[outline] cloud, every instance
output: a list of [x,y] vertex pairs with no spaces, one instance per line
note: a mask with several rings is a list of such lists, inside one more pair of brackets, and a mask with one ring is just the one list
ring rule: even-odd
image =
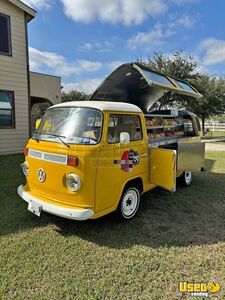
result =
[[[65,57],[56,53],[52,52],[41,51],[37,49],[31,47],[29,48],[30,60],[30,66],[32,71],[36,71],[41,72],[46,69],[56,75],[66,77],[68,76],[80,77],[81,74],[85,73],[85,75],[89,73],[101,70],[103,72],[107,74],[111,72],[120,65],[126,62],[122,61],[113,61],[101,63],[102,62],[95,62],[82,59],[71,62],[65,59]],[[95,77],[94,78],[81,80],[71,80],[71,82],[63,83],[64,91],[68,92],[73,89],[84,92],[88,94],[92,93],[98,86],[103,80],[103,78]]]
[[176,4],[180,5],[187,4],[194,4],[199,2],[202,0],[171,0]]
[[126,63],[126,61],[122,61],[118,60],[119,61],[114,61],[107,63],[106,62],[106,67],[110,70],[108,71],[112,71],[119,67],[121,65],[125,63]]
[[143,22],[147,17],[151,16],[155,16],[163,13],[167,10],[167,5],[165,0],[115,0],[111,1],[101,0],[61,0],[64,7],[65,14],[70,18],[77,22],[89,23],[96,20],[103,22],[115,24],[116,23],[122,23],[126,25],[139,24]]
[[198,45],[198,50],[203,52],[203,64],[207,66],[212,65],[225,63],[225,40],[221,40],[213,38],[208,38],[203,40],[202,40],[199,46]]
[[30,66],[33,71],[40,71],[41,68],[46,67],[54,73],[63,76],[69,76],[73,74],[79,74],[85,72],[94,72],[100,69],[102,65],[100,62],[94,61],[82,60],[78,60],[74,62],[70,62],[66,60],[63,56],[53,52],[47,52],[38,50],[34,48],[30,47],[29,49],[30,61]]
[[88,42],[85,43],[81,45],[78,49],[80,52],[86,52],[91,50],[95,50],[101,52],[107,52],[111,51],[114,46],[112,43],[106,40],[105,41],[92,43]]
[[96,42],[94,45],[98,51],[103,53],[104,52],[108,52],[112,50],[114,46],[113,43],[110,42],[106,40],[102,42]]
[[179,25],[183,26],[183,27],[188,29],[192,28],[195,22],[196,21],[192,18],[186,15],[184,16],[183,16],[177,20],[177,24],[179,27]]
[[166,24],[156,24],[151,31],[145,32],[139,32],[137,33],[132,37],[128,40],[128,47],[134,50],[135,49],[142,47],[146,47],[147,49],[161,47],[168,39],[169,38],[176,35],[180,32],[182,28],[189,29],[191,29],[194,24],[195,20],[192,16],[192,18],[187,15],[184,15],[178,18],[174,16],[170,16],[169,18],[169,22]]
[[207,73],[207,74],[211,73],[209,69],[205,66],[201,60],[198,60],[198,64],[196,68],[196,71],[200,73]]
[[[88,94],[91,94],[101,83],[104,79],[105,78],[94,78],[86,80],[85,80],[69,83],[64,83],[63,86],[64,86],[63,91],[68,92],[73,89],[79,91],[84,92]],[[107,75],[106,76],[118,67],[123,64],[127,62],[124,61],[110,61],[112,62],[107,62],[103,64],[102,63],[102,68],[104,68]]]
[[175,30],[169,29],[164,29],[162,25],[158,24],[151,31],[147,32],[139,32],[128,40],[128,45],[131,49],[135,49],[141,47],[158,47],[162,45],[165,41],[168,38],[176,34]]
[[28,6],[33,7],[37,9],[48,8],[50,8],[51,5],[49,4],[53,1],[47,0],[22,0],[22,2],[23,2],[28,5]]
[[64,92],[68,92],[72,90],[75,90],[86,93],[86,94],[90,94],[94,92],[99,85],[100,85],[103,80],[102,78],[93,78],[87,80],[79,81],[72,83],[64,83],[63,86],[64,86],[63,90]]
[[165,13],[168,9],[171,3],[173,3],[177,5],[192,4],[199,2],[201,0],[115,0],[111,1],[107,0],[61,0],[63,5],[66,16],[77,22],[89,23],[97,20],[101,22],[114,24],[119,23],[126,24],[124,25],[140,24],[145,21],[149,17],[153,17]]
[[92,49],[93,48],[93,44],[88,42],[86,43],[85,43],[79,47],[79,50],[82,51],[88,51]]
[[187,15],[180,16],[182,17],[177,18],[174,16],[173,15],[170,19],[170,23],[169,21],[168,26],[170,28],[174,28],[174,29],[182,27],[187,29],[191,29],[195,23],[196,21],[194,17],[193,16],[191,17]]

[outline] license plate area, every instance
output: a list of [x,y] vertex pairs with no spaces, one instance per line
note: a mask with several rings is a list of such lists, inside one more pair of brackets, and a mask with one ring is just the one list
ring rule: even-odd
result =
[[28,206],[28,210],[37,216],[40,217],[42,209],[42,206],[38,203],[33,200],[30,200]]

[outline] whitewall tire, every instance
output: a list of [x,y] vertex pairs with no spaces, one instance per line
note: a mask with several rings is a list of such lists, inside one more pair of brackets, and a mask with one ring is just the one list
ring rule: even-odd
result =
[[140,202],[140,192],[138,188],[134,187],[128,187],[123,193],[117,210],[117,214],[120,218],[121,219],[125,220],[129,220],[133,218],[136,214],[138,210]]

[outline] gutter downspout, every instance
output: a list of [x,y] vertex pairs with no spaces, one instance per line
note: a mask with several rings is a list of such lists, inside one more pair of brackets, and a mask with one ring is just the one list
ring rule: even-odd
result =
[[28,16],[26,12],[24,12],[25,20],[25,32],[26,50],[26,58],[27,76],[28,94],[28,120],[29,132],[29,136],[30,138],[32,133],[31,130],[31,96],[30,79],[30,75],[29,58],[28,41],[28,36],[27,23],[27,18]]

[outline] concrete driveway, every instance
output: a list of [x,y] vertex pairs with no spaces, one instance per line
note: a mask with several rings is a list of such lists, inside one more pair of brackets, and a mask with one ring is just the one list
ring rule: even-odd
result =
[[206,151],[225,151],[225,143],[223,144],[218,143],[214,143],[210,142],[212,143],[206,143]]

